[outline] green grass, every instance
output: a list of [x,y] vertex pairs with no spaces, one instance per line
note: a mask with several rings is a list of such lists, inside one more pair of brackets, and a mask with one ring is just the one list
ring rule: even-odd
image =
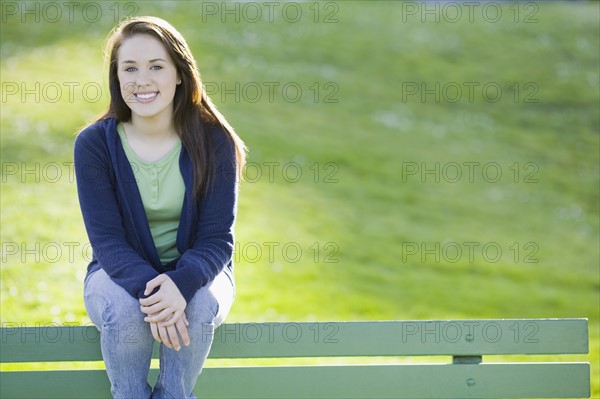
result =
[[[237,226],[237,300],[228,321],[577,317],[589,317],[592,373],[598,377],[599,330],[599,104],[598,3],[539,3],[535,24],[515,23],[507,4],[502,21],[489,24],[477,13],[474,22],[436,23],[408,16],[398,2],[338,2],[337,23],[314,23],[309,2],[301,6],[306,17],[294,24],[279,17],[273,22],[221,22],[219,16],[206,17],[199,2],[183,2],[173,5],[151,2],[140,3],[138,13],[162,16],[183,32],[197,58],[204,81],[232,87],[256,81],[264,90],[260,102],[214,93],[213,99],[249,146],[251,167],[261,166],[262,176],[251,175],[241,188]],[[1,319],[6,323],[88,322],[81,295],[86,263],[82,251],[87,241],[69,168],[74,133],[107,105],[107,95],[90,104],[78,88],[70,102],[65,82],[100,85],[106,94],[106,77],[100,47],[114,21],[108,14],[96,24],[44,23],[22,25],[17,17],[1,25],[3,96],[9,81],[32,88],[55,82],[65,90],[57,103],[18,94],[3,98],[0,122],[2,151],[2,254]],[[435,101],[432,94],[423,102],[418,94],[403,99],[403,87],[412,82],[429,86],[454,82],[494,83],[502,88],[503,98],[492,104],[477,91],[471,102],[465,91],[459,102]],[[457,162],[464,172],[459,182],[434,181],[434,175],[408,175],[406,169],[415,165],[434,168],[436,162],[442,167]],[[455,263],[452,251],[439,258],[406,253],[413,243],[431,248],[456,243],[464,252]],[[294,82],[304,90],[299,102],[286,101],[281,87]],[[481,175],[483,165],[496,165],[503,172],[499,182],[492,182],[494,168]],[[480,252],[485,244],[501,248],[503,256]],[[53,179],[51,161],[63,165],[61,179]],[[264,82],[279,82],[271,103]],[[466,165],[479,162],[471,184]],[[600,396],[600,383],[593,377],[593,397]],[[472,262],[466,253],[471,242],[477,243]],[[38,163],[40,171],[23,176],[23,165],[32,170]],[[298,164],[303,176],[293,181]],[[328,94],[338,102],[323,102]],[[327,11],[321,2],[321,21]]]

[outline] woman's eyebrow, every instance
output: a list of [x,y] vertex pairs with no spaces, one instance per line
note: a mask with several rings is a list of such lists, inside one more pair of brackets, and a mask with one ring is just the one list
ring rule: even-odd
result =
[[[152,63],[157,61],[161,61],[166,62],[166,60],[160,58],[156,58],[148,61],[148,63]],[[120,62],[123,64],[129,63],[131,64],[135,64],[136,62],[137,61],[129,60],[125,60]]]

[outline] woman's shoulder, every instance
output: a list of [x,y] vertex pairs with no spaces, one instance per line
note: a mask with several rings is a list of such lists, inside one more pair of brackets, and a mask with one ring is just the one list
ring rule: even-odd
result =
[[211,122],[204,121],[204,125],[205,129],[209,132],[211,140],[215,141],[216,140],[220,140],[220,137],[227,133],[223,127],[219,123],[214,121],[209,121]]
[[218,123],[208,125],[208,129],[210,136],[210,140],[214,148],[218,149],[225,145],[229,147],[233,144],[231,138],[230,134],[225,127]]
[[110,117],[106,117],[108,118],[103,118],[95,121],[87,125],[79,131],[78,136],[82,136],[84,137],[89,136],[96,135],[100,133],[105,133],[111,130],[115,130],[118,122],[116,118]]
[[76,147],[84,145],[92,145],[96,146],[100,143],[107,143],[110,134],[115,134],[116,130],[117,120],[114,118],[104,118],[89,124],[80,130],[77,135],[75,141],[75,145]]
[[224,127],[219,124],[216,125],[211,125],[209,129],[210,133],[213,150],[216,158],[222,162],[225,161],[231,162],[234,166],[236,162],[236,152],[235,143],[229,131]]

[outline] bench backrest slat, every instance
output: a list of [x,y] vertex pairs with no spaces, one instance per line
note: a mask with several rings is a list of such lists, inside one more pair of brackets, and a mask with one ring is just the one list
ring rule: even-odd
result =
[[[416,356],[439,355],[462,356],[515,354],[588,354],[587,319],[511,319],[507,320],[410,321],[283,323],[236,323],[224,324],[216,331],[210,358],[322,357],[339,356]],[[93,326],[79,327],[61,327],[53,326],[19,327],[10,323],[3,323],[0,340],[2,347],[0,354],[0,362],[83,361],[102,360],[99,342],[99,333]],[[135,340],[135,336],[126,336],[129,330],[123,329],[123,339]]]

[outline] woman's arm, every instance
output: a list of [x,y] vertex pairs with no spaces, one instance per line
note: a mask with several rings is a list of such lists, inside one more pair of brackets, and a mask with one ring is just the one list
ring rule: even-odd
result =
[[223,134],[219,134],[214,140],[216,147],[215,156],[216,164],[213,184],[199,206],[195,240],[191,248],[184,252],[178,262],[175,270],[165,272],[173,281],[187,302],[191,300],[198,289],[202,287],[215,278],[231,260],[234,246],[234,234],[233,230],[237,208],[238,177],[236,171],[236,160],[235,145]]
[[127,241],[122,218],[116,195],[116,182],[110,171],[110,159],[103,137],[104,131],[98,131],[92,126],[79,134],[75,141],[74,150],[74,160],[77,186],[80,205],[87,233],[96,259],[109,276],[135,298],[142,298],[148,281],[156,277],[159,273],[133,249]]
[[235,147],[224,137],[216,150],[217,167],[213,186],[202,202],[199,208],[199,216],[196,227],[196,238],[192,247],[181,256],[174,271],[167,272],[148,282],[146,290],[146,295],[158,288],[153,294],[140,300],[141,310],[149,316],[144,319],[151,324],[152,333],[155,339],[177,349],[179,345],[177,331],[181,334],[184,344],[189,345],[186,326],[181,319],[185,319],[185,306],[193,297],[197,290],[215,278],[231,260],[234,242],[233,229],[236,214],[237,196],[237,184]]

